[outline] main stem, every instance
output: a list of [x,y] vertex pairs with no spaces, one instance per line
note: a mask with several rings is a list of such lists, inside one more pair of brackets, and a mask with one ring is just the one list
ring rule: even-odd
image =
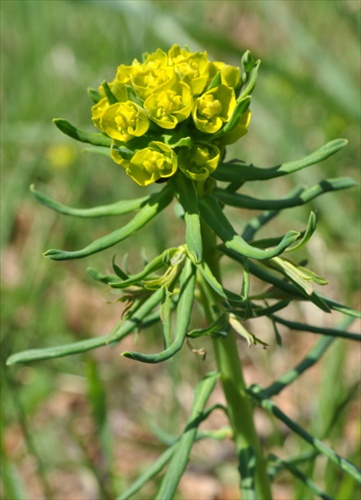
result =
[[[259,438],[255,430],[252,405],[246,391],[238,349],[234,332],[230,331],[225,339],[214,339],[213,343],[219,372],[221,373],[221,379],[226,400],[229,419],[233,430],[241,478],[242,500],[272,500],[272,494],[267,469],[266,458],[263,453]],[[216,236],[207,225],[203,224],[202,229],[202,237],[204,249],[204,258],[215,276],[220,282],[220,273],[219,260],[216,248]],[[208,284],[203,283],[204,305],[208,319],[211,323],[216,320],[222,307],[218,298]]]

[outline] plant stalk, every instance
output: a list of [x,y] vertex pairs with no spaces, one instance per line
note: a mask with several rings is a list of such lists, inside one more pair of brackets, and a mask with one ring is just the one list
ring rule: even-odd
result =
[[[252,403],[246,391],[238,349],[234,332],[230,331],[225,339],[213,339],[213,342],[218,369],[221,374],[221,380],[227,404],[228,415],[233,431],[241,478],[241,486],[242,500],[272,500],[272,495],[269,478],[267,472],[267,461],[262,449],[260,441],[255,428]],[[207,225],[203,224],[201,229],[204,248],[204,259],[209,266],[216,278],[220,281],[220,269],[216,246],[216,236]],[[223,307],[219,299],[207,283],[202,283],[202,288],[204,299],[204,306],[208,321],[213,322],[217,319]]]

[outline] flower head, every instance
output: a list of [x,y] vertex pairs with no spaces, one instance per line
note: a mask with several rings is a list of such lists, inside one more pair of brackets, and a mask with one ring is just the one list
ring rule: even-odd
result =
[[229,120],[236,105],[234,89],[222,84],[209,90],[196,99],[193,109],[193,119],[197,129],[208,134],[212,134],[220,130],[224,123]]
[[123,167],[128,175],[138,184],[145,186],[162,178],[173,176],[179,166],[185,175],[195,181],[204,181],[217,167],[224,147],[246,134],[251,114],[240,106],[237,98],[247,78],[247,71],[242,61],[242,79],[240,68],[217,61],[211,63],[206,52],[193,52],[174,44],[167,52],[159,49],[151,53],[144,53],[142,60],[134,59],[130,65],[119,64],[114,81],[93,92],[92,120],[95,126],[112,141],[111,158]]
[[191,149],[183,148],[179,151],[179,166],[185,175],[195,181],[203,181],[208,178],[211,173],[217,168],[220,158],[220,151],[218,147],[210,144],[205,144],[195,143]]
[[110,137],[119,141],[126,142],[135,137],[139,137],[146,133],[149,127],[149,121],[146,113],[143,108],[131,101],[127,101],[125,102],[117,103],[110,106],[104,111],[100,120],[100,128]]
[[125,169],[127,174],[137,183],[142,186],[148,185],[162,178],[167,178],[173,175],[177,169],[177,156],[173,150],[162,142],[152,140],[146,148],[138,150],[130,159],[125,158],[117,148],[113,147],[111,151],[112,158]]
[[154,93],[147,98],[144,104],[145,109],[146,109],[151,120],[161,127],[167,129],[174,129],[178,123],[188,118],[191,112],[193,104],[193,97],[189,86],[183,82],[178,82],[171,87]]

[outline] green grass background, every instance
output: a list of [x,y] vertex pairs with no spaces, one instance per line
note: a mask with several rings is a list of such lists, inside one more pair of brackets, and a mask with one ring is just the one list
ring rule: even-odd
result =
[[[87,265],[106,271],[115,252],[120,262],[126,252],[130,265],[139,266],[142,251],[152,257],[167,244],[182,243],[182,229],[175,229],[169,220],[161,219],[117,247],[83,261],[56,263],[42,258],[42,252],[49,248],[79,248],[98,236],[119,227],[128,218],[87,221],[58,216],[34,201],[28,188],[31,184],[69,205],[87,207],[142,195],[145,191],[124,177],[118,166],[107,159],[82,153],[82,146],[65,137],[50,123],[54,117],[64,117],[81,128],[92,130],[87,87],[97,87],[103,79],[112,80],[117,66],[156,48],[168,49],[173,43],[188,44],[192,50],[207,50],[210,58],[238,65],[246,48],[263,61],[252,103],[252,120],[248,135],[231,148],[228,154],[263,167],[304,156],[331,139],[347,137],[350,145],[328,161],[294,175],[291,179],[264,184],[256,183],[245,191],[259,197],[275,198],[286,193],[295,184],[312,184],[325,177],[351,176],[360,181],[360,3],[356,1],[151,1],[1,1],[1,151],[2,183],[1,209],[2,265],[2,365],[9,354],[25,349],[61,344],[108,332],[119,315],[119,305],[103,303],[103,290],[86,276]],[[142,466],[142,458],[158,450],[146,424],[147,412],[154,410],[154,419],[167,415],[163,428],[174,433],[184,420],[185,410],[177,397],[185,383],[191,388],[212,363],[211,354],[205,364],[188,352],[168,368],[143,367],[119,358],[120,349],[110,355],[98,353],[2,370],[2,452],[5,474],[3,493],[23,488],[22,499],[35,494],[65,499],[78,491],[79,498],[91,498],[89,491],[106,498],[125,486]],[[309,257],[313,269],[332,279],[328,294],[355,307],[359,305],[360,210],[358,189],[324,196],[312,205],[319,215],[319,230],[310,246]],[[329,416],[353,387],[357,377],[348,370],[349,363],[355,363],[355,353],[343,343],[327,357],[313,399],[299,416],[320,436]],[[281,352],[271,350],[265,364],[263,354],[244,353],[251,373],[259,371],[263,377],[270,376],[300,360],[301,351],[313,343],[312,336],[306,344],[287,339]],[[336,498],[355,498],[355,484],[337,475],[333,467],[320,463],[313,472],[329,492],[345,495]],[[357,461],[358,450],[348,424],[358,407],[340,417],[331,437],[344,454]],[[135,435],[120,433],[111,451],[112,421],[120,414],[138,426]],[[309,208],[290,210],[275,228],[301,228],[307,219]],[[223,486],[229,482],[237,487],[237,476],[221,462],[208,472]],[[279,480],[279,498],[292,492],[293,498],[304,498],[304,491],[286,475]],[[128,472],[117,451],[128,438],[127,451],[137,464]],[[268,436],[275,447],[281,447],[282,437],[273,427]],[[67,395],[64,414],[52,408],[63,393]],[[170,392],[160,400],[151,393],[164,385]],[[289,436],[288,448],[298,451],[300,444]],[[298,395],[300,407],[309,396],[306,390]],[[88,435],[81,432],[82,420],[89,423]],[[67,478],[74,490],[66,491],[62,478]],[[241,223],[251,214],[243,212],[238,216]],[[144,493],[144,498],[152,498],[152,487]],[[105,470],[111,470],[111,477],[104,481]],[[144,348],[152,349],[151,341],[145,340]],[[181,498],[191,498],[184,487]],[[325,321],[312,310],[315,320]],[[330,323],[335,326],[340,318],[334,317]],[[180,366],[190,364],[185,374]],[[94,443],[83,444],[92,435]]]

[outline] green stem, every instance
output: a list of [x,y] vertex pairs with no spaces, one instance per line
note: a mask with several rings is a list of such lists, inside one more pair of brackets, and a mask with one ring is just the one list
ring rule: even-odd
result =
[[[243,377],[241,362],[239,357],[235,335],[232,330],[225,339],[214,339],[213,342],[218,369],[221,374],[221,380],[227,403],[228,416],[233,430],[241,478],[242,500],[256,499],[261,500],[271,500],[272,496],[266,464],[266,458],[262,450],[259,438],[256,432],[253,416],[253,408],[249,397],[246,392],[246,388]],[[215,276],[220,280],[220,273],[219,260],[216,248],[216,235],[203,223],[202,228],[202,236],[204,248],[204,258]],[[204,299],[204,306],[208,320],[212,322],[216,320],[222,307],[219,298],[206,282],[201,282]]]

